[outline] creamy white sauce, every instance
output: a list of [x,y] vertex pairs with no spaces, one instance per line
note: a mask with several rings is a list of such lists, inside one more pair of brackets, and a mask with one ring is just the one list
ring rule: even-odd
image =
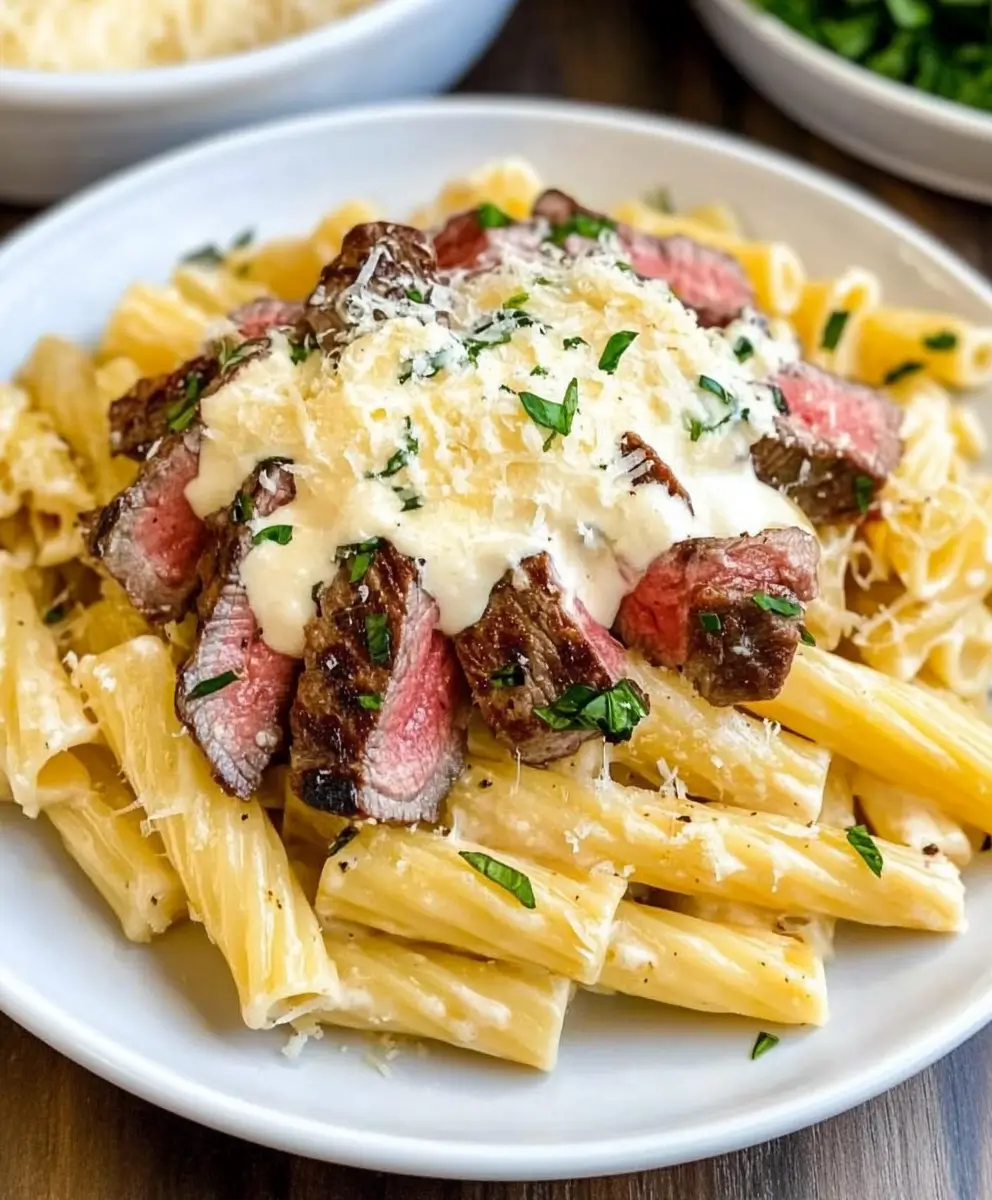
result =
[[[248,554],[241,572],[266,642],[279,651],[300,655],[305,622],[314,614],[312,587],[333,574],[336,549],[374,537],[388,539],[400,552],[423,561],[423,583],[439,604],[442,630],[453,635],[482,616],[491,589],[511,565],[543,549],[549,552],[566,587],[603,625],[611,625],[621,599],[654,558],[682,538],[756,533],[773,526],[807,524],[793,504],[754,477],[748,446],[774,426],[773,394],[755,381],[796,356],[795,345],[767,334],[757,322],[741,321],[725,332],[703,330],[662,282],[641,282],[604,254],[569,262],[557,256],[531,263],[515,259],[499,270],[464,280],[448,293],[455,330],[480,321],[518,293],[535,324],[514,331],[509,343],[484,350],[470,363],[457,332],[404,315],[366,325],[334,366],[317,353],[296,365],[279,339],[269,357],[250,362],[202,405],[205,434],[198,477],[186,489],[191,505],[201,517],[229,503],[256,463],[274,455],[293,460],[296,500],[254,527],[290,524],[294,533],[288,546],[264,541]],[[691,496],[695,513],[660,485],[632,486],[617,447],[627,431],[637,433],[668,465]],[[579,403],[571,431],[543,450],[549,430],[534,424],[518,394],[527,390],[560,405],[572,378],[578,381]],[[610,335],[624,329],[638,333],[612,375],[597,366]],[[390,478],[376,477],[405,442],[407,424],[419,447]],[[750,415],[690,440],[689,423],[713,424],[739,408]],[[432,361],[445,363],[434,377],[399,378],[411,360],[420,372]],[[735,398],[731,407],[698,384],[702,375],[714,380]],[[743,335],[756,347],[751,359],[741,364],[732,350]],[[413,494],[423,506],[403,512],[402,499]]]

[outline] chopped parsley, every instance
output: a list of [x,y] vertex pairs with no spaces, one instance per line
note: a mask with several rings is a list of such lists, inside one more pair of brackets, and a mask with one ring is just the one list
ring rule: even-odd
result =
[[755,353],[753,344],[748,338],[741,336],[737,340],[734,346],[733,351],[737,360],[741,363],[748,361]]
[[805,626],[800,626],[800,639],[803,644],[809,646],[816,646],[816,641],[814,637]]
[[780,597],[774,596],[762,591],[754,592],[752,597],[753,601],[760,609],[785,617],[796,617],[802,614],[802,606],[799,602]]
[[513,223],[512,218],[496,205],[490,202],[483,202],[478,208],[476,214],[479,225],[484,229],[502,228],[509,226]]
[[604,232],[610,232],[616,229],[616,222],[608,217],[587,213],[577,212],[566,221],[551,226],[548,240],[558,247],[563,247],[570,236],[576,235],[591,240],[598,240]]
[[490,675],[490,682],[493,687],[498,689],[522,686],[525,681],[524,670],[519,662],[509,662]]
[[551,431],[543,446],[544,451],[548,450],[557,435],[567,436],[570,432],[579,401],[578,380],[574,377],[568,385],[562,403],[550,401],[531,392],[519,392],[518,395],[525,410],[534,422],[540,427]]
[[522,308],[504,309],[467,334],[463,339],[463,345],[469,361],[475,365],[481,352],[510,342],[512,336],[517,330],[535,325],[535,319]]
[[331,844],[328,851],[328,857],[333,858],[350,844],[359,834],[359,828],[353,825],[348,825],[337,836]]
[[769,384],[768,386],[774,406],[778,412],[787,415],[790,410],[784,394],[781,388],[774,384]]
[[231,250],[236,250],[245,249],[255,241],[255,232],[253,228],[247,228],[236,235],[231,244]]
[[191,265],[215,267],[223,265],[228,255],[234,251],[244,249],[254,241],[255,234],[253,230],[249,228],[238,234],[232,241],[229,249],[226,253],[213,243],[208,243],[189,252],[182,256],[180,261]]
[[526,304],[529,299],[529,293],[525,292],[520,292],[514,294],[505,301],[501,307],[505,310],[519,310]]
[[854,490],[856,503],[860,513],[865,514],[869,511],[874,497],[875,483],[869,476],[859,475],[854,478]]
[[459,856],[472,868],[484,877],[510,893],[527,909],[536,909],[536,902],[532,885],[529,878],[521,872],[483,852],[467,851],[460,851]]
[[188,696],[188,700],[195,700],[209,696],[225,688],[240,678],[236,672],[228,671],[214,677],[202,680],[192,688]]
[[698,385],[701,389],[710,393],[720,399],[722,403],[729,406],[735,404],[735,397],[722,385],[717,381],[706,375],[700,375],[698,379]]
[[349,583],[354,584],[360,582],[368,571],[375,553],[383,545],[383,538],[374,537],[361,542],[344,545],[337,549],[335,557],[338,561],[351,560],[349,576]]
[[530,372],[531,377],[547,377],[550,373],[547,368],[537,365]]
[[203,377],[197,370],[188,375],[182,397],[169,408],[166,413],[167,427],[173,432],[183,432],[191,425],[197,414],[198,408],[204,385]]
[[398,380],[403,385],[415,376],[419,379],[432,378],[442,370],[451,365],[453,361],[452,349],[449,347],[430,354],[422,354],[402,362]]
[[821,350],[834,351],[838,347],[851,313],[847,310],[834,310],[830,315],[825,324],[821,340]]
[[222,372],[226,372],[232,367],[238,365],[247,359],[252,352],[270,345],[269,339],[263,336],[236,343],[229,339],[222,340],[218,348],[218,364]]
[[292,541],[293,533],[293,526],[286,524],[280,525],[271,525],[264,528],[255,533],[252,538],[252,545],[258,545],[265,541],[273,542],[281,546],[287,545]]
[[45,626],[52,626],[58,624],[64,620],[68,613],[68,602],[63,602],[52,605],[44,614],[42,619]]
[[408,464],[409,460],[419,452],[419,441],[412,431],[412,422],[408,416],[404,420],[404,437],[403,444],[390,456],[385,467],[380,472],[370,472],[366,474],[366,478],[371,479],[389,478],[396,474]]
[[714,432],[729,423],[733,418],[735,414],[729,414],[719,421],[712,423],[705,423],[695,418],[687,417],[686,422],[686,427],[690,437],[690,441],[694,443],[699,441],[704,434]]
[[751,1060],[756,1060],[779,1044],[781,1038],[763,1031],[758,1034],[750,1054]]
[[706,631],[712,633],[719,633],[722,629],[722,621],[720,615],[714,612],[701,612],[698,617],[700,626]]
[[603,351],[598,363],[599,369],[609,374],[615,373],[620,360],[623,355],[639,334],[632,331],[619,331],[610,337]]
[[672,214],[675,210],[671,190],[668,186],[660,186],[644,194],[643,200],[646,205],[658,212],[665,214]]
[[649,709],[644,696],[637,684],[628,679],[623,679],[608,689],[598,690],[586,684],[572,685],[550,705],[533,708],[535,715],[553,730],[595,729],[600,731],[609,742],[615,743],[629,740],[635,727],[648,713]]
[[371,661],[377,665],[388,665],[391,660],[392,650],[388,616],[384,613],[368,613],[365,618],[365,626],[366,642]]
[[408,288],[405,292],[407,299],[414,303],[421,304],[425,303],[425,298],[422,292],[416,288]]
[[853,826],[847,829],[846,836],[848,842],[857,852],[875,876],[880,878],[883,867],[883,859],[881,853],[864,824]]
[[254,514],[254,501],[250,492],[240,491],[235,498],[231,507],[231,519],[236,524],[247,524],[252,518]]
[[410,488],[398,487],[394,487],[393,490],[401,502],[401,512],[416,511],[423,507],[424,501],[422,497],[418,495]]
[[957,334],[949,330],[936,332],[923,338],[923,344],[927,349],[938,352],[950,351],[956,349],[959,341]]
[[315,336],[312,332],[307,332],[302,339],[289,338],[289,349],[290,359],[293,364],[299,364],[307,360],[310,355],[319,349],[319,345]]
[[886,386],[892,385],[911,375],[915,374],[924,369],[924,363],[917,360],[911,360],[902,363],[889,371],[884,377],[883,382]]
[[589,343],[581,336],[564,338],[563,343],[563,348],[567,350],[573,349],[579,346],[588,346]]
[[383,703],[383,697],[381,693],[367,693],[358,695],[358,704],[365,710],[377,712],[381,710]]

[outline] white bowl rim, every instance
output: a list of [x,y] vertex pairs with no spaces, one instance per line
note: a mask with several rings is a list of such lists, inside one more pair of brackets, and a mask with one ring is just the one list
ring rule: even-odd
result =
[[992,139],[992,114],[921,90],[903,82],[889,79],[848,60],[804,36],[773,15],[755,7],[749,0],[705,0],[708,4],[720,8],[731,17],[752,24],[772,50],[792,57],[809,70],[820,73],[839,88],[858,91],[863,98],[897,107],[907,116],[928,119],[958,133],[966,130]]
[[[992,1019],[992,987],[977,993],[909,1044],[834,1084],[810,1089],[802,1104],[767,1105],[756,1115],[734,1115],[672,1140],[665,1130],[574,1145],[529,1145],[436,1140],[370,1132],[294,1117],[233,1097],[223,1096],[116,1044],[75,1017],[70,1006],[54,1002],[0,967],[0,1011],[82,1066],[150,1102],[225,1133],[288,1152],[347,1165],[406,1174],[460,1179],[525,1180],[576,1178],[658,1168],[733,1151],[796,1131],[847,1110],[906,1080],[958,1046]],[[382,104],[300,116],[258,125],[196,143],[117,174],[58,206],[0,244],[0,279],[9,265],[32,254],[36,243],[181,167],[187,178],[197,178],[196,163],[237,144],[258,148],[289,135],[320,136],[340,126],[433,119],[438,122],[494,115],[553,123],[578,123],[608,135],[612,130],[638,131],[701,145],[748,166],[757,165],[814,189],[882,225],[963,282],[992,311],[992,284],[945,245],[896,212],[852,186],[778,152],[694,123],[617,108],[553,100],[460,96]]]
[[200,60],[127,71],[83,71],[61,72],[0,66],[0,110],[4,104],[51,107],[93,104],[100,105],[162,102],[174,98],[186,99],[199,92],[221,89],[255,79],[260,81],[289,67],[301,65],[332,51],[355,51],[364,42],[409,19],[418,19],[430,9],[440,7],[449,0],[374,0],[365,7],[294,36],[247,51]]

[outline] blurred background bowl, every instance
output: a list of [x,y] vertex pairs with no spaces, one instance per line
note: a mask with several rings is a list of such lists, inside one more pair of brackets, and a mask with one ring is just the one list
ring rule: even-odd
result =
[[517,0],[378,0],[365,9],[300,36],[243,54],[139,71],[61,73],[0,67],[0,199],[34,203],[58,198],[118,168],[193,139],[268,118],[327,107],[440,92],[456,81],[491,42]]
[[884,78],[821,47],[744,0],[694,0],[701,20],[730,60],[758,91],[804,126],[870,163],[944,192],[992,204],[992,115]]

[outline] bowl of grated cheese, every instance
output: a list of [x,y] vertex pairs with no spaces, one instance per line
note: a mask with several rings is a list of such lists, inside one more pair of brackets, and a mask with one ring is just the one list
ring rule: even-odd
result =
[[197,137],[268,118],[337,105],[437,92],[455,82],[491,41],[516,0],[238,0],[141,0],[6,0],[0,7],[0,199],[32,203],[58,198],[114,170]]

